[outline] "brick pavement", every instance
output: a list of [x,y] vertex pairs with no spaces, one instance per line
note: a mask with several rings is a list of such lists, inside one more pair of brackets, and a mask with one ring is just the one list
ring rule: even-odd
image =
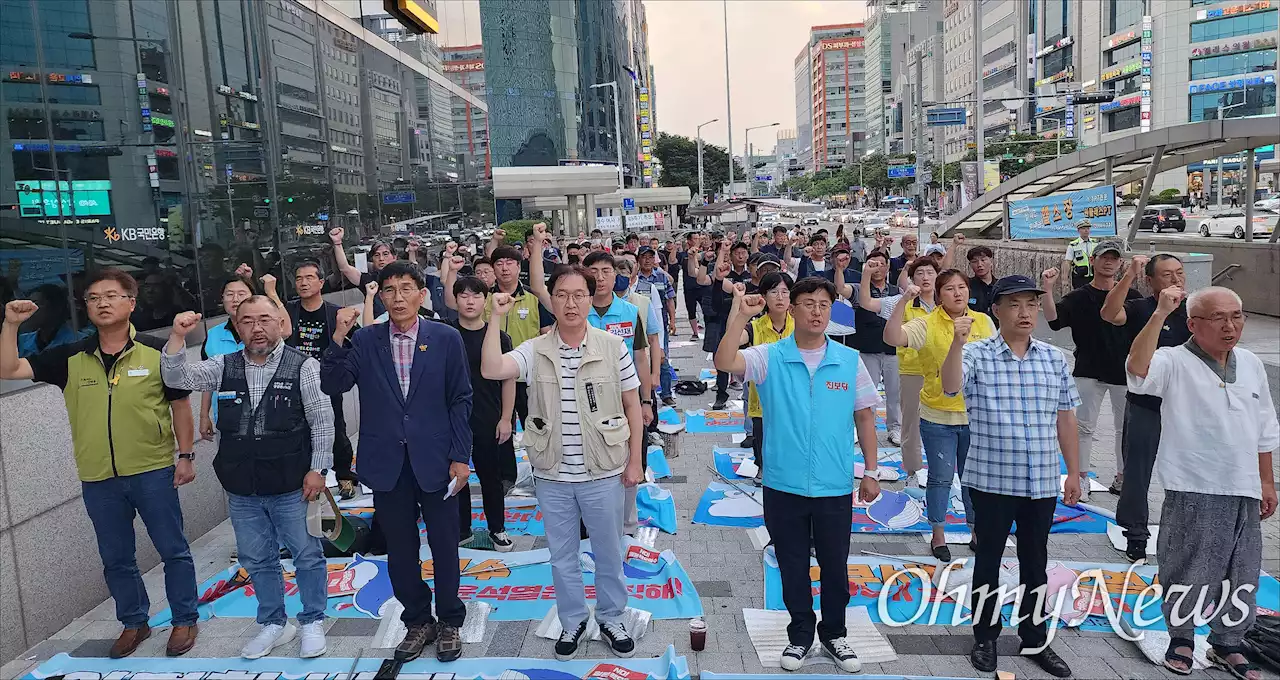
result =
[[[659,534],[657,547],[674,550],[701,594],[709,629],[705,651],[695,653],[689,648],[688,623],[682,620],[656,622],[637,646],[637,656],[659,656],[670,642],[688,659],[692,671],[786,673],[778,669],[762,669],[746,632],[742,608],[763,608],[764,577],[761,553],[753,548],[744,529],[691,525],[692,512],[711,477],[712,448],[729,443],[730,434],[683,435],[681,441],[682,456],[670,460],[675,478],[662,482],[675,496],[679,521],[679,535]],[[966,658],[971,639],[968,629],[939,626],[880,627],[900,656],[896,662],[866,665],[862,674],[979,677]],[[1109,633],[1062,630],[1053,647],[1070,664],[1079,680],[1099,680],[1179,677],[1142,659],[1134,646]],[[16,677],[58,652],[102,657],[119,631],[109,600],[0,669],[0,678]],[[485,642],[466,645],[466,655],[552,658],[552,642],[534,636],[534,622],[490,622]],[[377,621],[331,618],[328,623],[329,657],[389,657],[391,650],[370,648]],[[218,619],[202,622],[199,643],[192,653],[202,657],[234,657],[255,630],[250,619]],[[1050,559],[1083,561],[1124,562],[1103,534],[1052,535],[1049,544]],[[226,522],[192,543],[200,580],[225,567],[234,538]],[[928,556],[928,542],[913,536],[851,535],[851,551],[870,550],[880,553]],[[693,377],[709,363],[699,347],[674,348],[671,362],[683,376]],[[1280,574],[1280,522],[1264,523],[1264,570]],[[1031,663],[1009,655],[1001,655],[1000,668],[1022,678],[1050,677]],[[1108,408],[1103,406],[1094,445],[1108,453],[1117,433]],[[145,576],[155,612],[165,607],[161,566]],[[1108,484],[1115,472],[1111,454],[1093,455],[1098,479]],[[156,634],[138,649],[139,656],[163,656],[166,634]],[[711,391],[698,397],[677,396],[680,409],[706,408],[714,397]],[[591,642],[579,658],[608,658],[608,651],[598,642]],[[545,538],[515,537],[517,551],[543,546]],[[1104,492],[1093,494],[1092,503],[1114,510],[1116,498]],[[1157,520],[1163,493],[1154,489],[1150,495],[1153,522]],[[688,340],[689,328],[681,308],[678,340]],[[1228,678],[1225,672],[1210,670],[1192,675],[1199,678]],[[834,665],[807,666],[808,673],[834,673]],[[281,656],[297,654],[297,641],[281,649]],[[966,547],[952,546],[957,557],[970,555]],[[1012,632],[1006,632],[1000,649],[1015,640]]]

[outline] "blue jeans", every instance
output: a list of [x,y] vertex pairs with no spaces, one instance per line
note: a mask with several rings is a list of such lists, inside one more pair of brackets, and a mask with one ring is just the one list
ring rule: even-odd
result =
[[580,554],[581,525],[585,525],[590,537],[595,566],[596,620],[601,623],[617,622],[622,619],[628,598],[626,581],[623,574],[624,545],[622,540],[624,507],[626,494],[619,474],[608,478],[584,482],[559,482],[535,479],[535,494],[542,509],[555,589],[558,618],[564,630],[573,630],[588,617],[589,612],[584,590]]
[[664,356],[662,364],[660,368],[660,377],[659,396],[664,398],[673,396],[673,385],[677,377],[677,373],[671,365],[669,359],[669,346],[670,338],[667,326],[668,322],[664,315],[663,344]]
[[[940,526],[945,524],[953,478],[958,472],[962,476],[970,440],[970,430],[968,425],[942,425],[920,418],[920,432],[928,467],[928,478],[926,490],[927,517],[931,526]],[[966,522],[971,528],[975,522],[968,488],[961,485]]]
[[194,625],[197,620],[197,589],[195,568],[187,540],[183,532],[183,522],[177,489],[173,486],[174,467],[170,466],[153,471],[94,482],[82,482],[82,498],[94,529],[108,589],[116,604],[116,617],[127,628],[141,628],[148,623],[150,603],[143,580],[136,564],[134,518],[140,516],[151,540],[164,564],[165,587],[174,626]]
[[292,553],[302,610],[297,616],[298,622],[303,625],[324,619],[327,602],[327,567],[320,539],[309,534],[306,525],[307,502],[303,500],[300,490],[279,495],[263,496],[245,496],[228,494],[229,513],[237,543],[239,561],[250,575],[258,602],[257,623],[283,625],[287,622],[283,574],[278,547],[282,544]]

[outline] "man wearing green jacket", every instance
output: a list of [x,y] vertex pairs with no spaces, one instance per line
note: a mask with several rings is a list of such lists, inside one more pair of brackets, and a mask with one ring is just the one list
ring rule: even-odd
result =
[[96,534],[107,586],[116,604],[116,616],[125,628],[108,652],[113,659],[128,656],[151,635],[148,620],[150,601],[135,559],[134,516],[140,516],[164,565],[166,595],[173,615],[166,653],[175,657],[190,651],[197,638],[197,589],[194,564],[185,535],[177,487],[194,480],[194,421],[187,391],[165,387],[160,370],[162,340],[136,333],[129,321],[137,295],[137,282],[123,270],[106,268],[89,276],[84,298],[89,318],[98,331],[80,342],[55,347],[25,359],[17,358],[18,326],[38,310],[36,304],[26,299],[8,302],[0,335],[0,378],[41,382],[58,386],[64,394],[83,499]]

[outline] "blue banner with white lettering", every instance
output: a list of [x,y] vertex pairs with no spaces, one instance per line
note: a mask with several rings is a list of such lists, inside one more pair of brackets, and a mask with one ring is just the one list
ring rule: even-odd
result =
[[[460,585],[458,594],[464,602],[472,600],[487,602],[494,607],[489,619],[500,621],[541,620],[556,602],[548,549],[502,553],[459,548]],[[702,604],[690,578],[671,551],[658,552],[635,544],[628,546],[623,567],[630,598],[627,606],[648,611],[654,619],[678,619],[702,616]],[[363,557],[328,559],[328,603],[325,616],[340,618],[381,618],[393,596],[385,556]],[[201,584],[198,610],[202,620],[213,616],[255,618],[258,604],[248,574],[237,563]],[[288,615],[297,615],[302,608],[291,560],[285,560],[285,604]],[[582,543],[586,599],[595,599],[593,561],[589,540]],[[428,545],[421,546],[422,578],[432,583],[435,569]],[[152,617],[151,626],[168,625],[172,617],[168,608]]]
[[[309,680],[338,680],[375,677],[383,661],[374,657],[361,659],[326,657],[311,659],[283,658],[243,659],[139,657],[116,659],[74,657],[64,653],[52,657],[25,676],[23,680],[46,680],[58,677],[75,678],[79,680],[135,680],[182,677],[186,680],[212,680],[238,678],[305,678]],[[458,680],[479,680],[495,678],[514,680],[580,680],[584,678],[618,680],[688,680],[690,673],[686,658],[677,655],[673,646],[668,646],[663,656],[652,658],[560,661],[530,658],[464,658],[446,663],[424,657],[405,663],[398,672],[401,678],[449,677]]]
[[1113,236],[1117,234],[1115,187],[1110,184],[1079,191],[1059,193],[1049,196],[1010,202],[1010,235],[1012,239],[1074,238],[1078,236],[1077,228],[1083,222],[1089,222],[1092,237]]
[[645,483],[638,486],[636,501],[639,526],[653,526],[668,534],[677,534],[676,508],[673,495],[670,491],[652,483]]

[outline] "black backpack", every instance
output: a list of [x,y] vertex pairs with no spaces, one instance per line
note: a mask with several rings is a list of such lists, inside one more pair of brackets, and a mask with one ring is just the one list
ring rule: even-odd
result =
[[704,381],[697,380],[680,380],[674,387],[674,391],[678,394],[688,396],[695,396],[700,395],[706,392],[708,388]]

